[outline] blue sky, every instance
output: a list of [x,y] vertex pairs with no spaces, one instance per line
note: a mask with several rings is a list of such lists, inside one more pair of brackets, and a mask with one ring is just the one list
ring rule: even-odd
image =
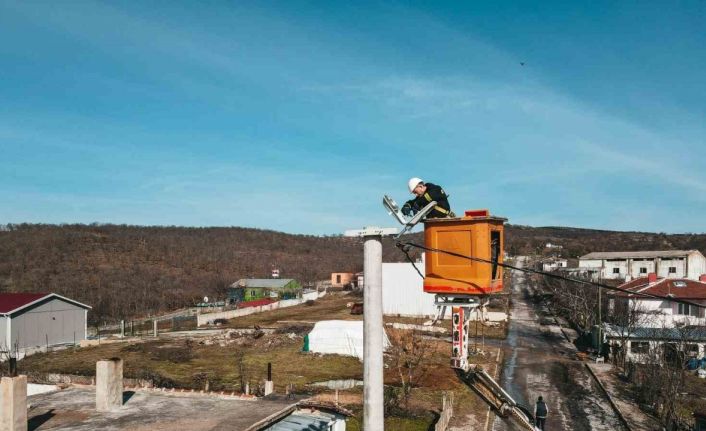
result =
[[29,222],[258,227],[306,234],[334,234],[350,228],[394,223],[379,203],[386,192],[400,201],[407,199],[406,180],[413,175],[443,185],[450,194],[453,209],[486,208],[519,224],[676,232],[703,232],[706,203],[706,2],[661,2],[514,2],[345,3],[341,2],[0,2],[0,223]]

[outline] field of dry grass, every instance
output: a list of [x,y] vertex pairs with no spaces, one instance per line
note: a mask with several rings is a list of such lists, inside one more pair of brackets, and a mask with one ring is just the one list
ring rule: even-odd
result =
[[[363,316],[351,314],[346,304],[361,299],[356,297],[332,295],[321,299],[313,305],[304,305],[232,319],[221,334],[207,336],[196,333],[190,338],[163,338],[103,345],[34,355],[20,362],[21,371],[33,373],[51,373],[95,375],[95,361],[102,358],[119,357],[125,360],[125,377],[153,379],[160,386],[203,389],[207,380],[210,390],[242,391],[241,382],[248,382],[253,390],[266,376],[268,362],[272,363],[276,391],[283,393],[287,385],[292,384],[297,392],[318,393],[325,398],[327,391],[309,386],[315,382],[345,379],[362,379],[362,363],[355,358],[336,355],[322,355],[302,352],[303,336],[314,322],[326,319],[360,320]],[[433,412],[440,408],[443,392],[454,392],[456,417],[463,418],[470,414],[484,414],[486,406],[475,394],[460,381],[449,365],[450,345],[445,335],[439,338],[425,337],[426,352],[420,369],[422,375],[417,386],[411,392],[408,409],[412,414],[407,417],[390,417],[389,430],[425,430],[433,421]],[[393,358],[388,354],[386,360],[385,385],[400,386],[400,377]],[[354,412],[361,408],[361,388],[345,391],[342,402],[349,401]],[[422,324],[424,319],[385,317],[386,322]],[[495,354],[471,359],[476,363],[485,363],[491,369],[495,367]],[[275,329],[274,333],[243,333],[235,329],[262,327]],[[496,337],[504,337],[504,327],[498,328],[484,328],[487,338],[494,329]],[[350,426],[355,430],[355,419]],[[446,327],[447,321],[439,323]]]

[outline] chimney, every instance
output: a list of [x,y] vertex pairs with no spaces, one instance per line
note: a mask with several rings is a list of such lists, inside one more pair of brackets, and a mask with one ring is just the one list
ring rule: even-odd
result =
[[657,281],[657,274],[653,272],[648,274],[648,281],[649,283],[653,283]]
[[699,281],[702,282],[706,282],[706,274],[703,274],[699,276]]

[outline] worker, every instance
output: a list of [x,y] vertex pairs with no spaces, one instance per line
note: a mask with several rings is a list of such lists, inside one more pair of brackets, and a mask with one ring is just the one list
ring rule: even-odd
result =
[[535,412],[535,424],[538,429],[544,431],[545,420],[548,413],[548,407],[544,401],[542,396],[539,396],[536,403]]
[[426,183],[420,178],[414,177],[409,180],[408,185],[409,191],[417,197],[406,202],[401,209],[403,215],[408,216],[412,215],[420,211],[428,204],[433,201],[437,203],[433,210],[427,216],[427,218],[437,218],[456,217],[451,210],[448,200],[448,196],[441,186],[430,183]]

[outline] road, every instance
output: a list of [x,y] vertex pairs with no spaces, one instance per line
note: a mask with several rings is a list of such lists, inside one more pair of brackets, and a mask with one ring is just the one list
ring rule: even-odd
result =
[[[625,429],[603,393],[588,372],[582,362],[574,360],[574,347],[565,339],[557,325],[541,326],[534,306],[525,296],[525,274],[515,271],[512,276],[511,286],[513,299],[512,318],[507,339],[504,348],[504,359],[500,384],[519,404],[532,407],[532,413],[538,396],[542,395],[550,408],[545,427],[546,431],[563,430],[581,431],[596,430],[616,431]],[[492,427],[492,431],[517,430],[517,426],[496,416]],[[524,265],[524,258],[518,258],[518,266]]]

